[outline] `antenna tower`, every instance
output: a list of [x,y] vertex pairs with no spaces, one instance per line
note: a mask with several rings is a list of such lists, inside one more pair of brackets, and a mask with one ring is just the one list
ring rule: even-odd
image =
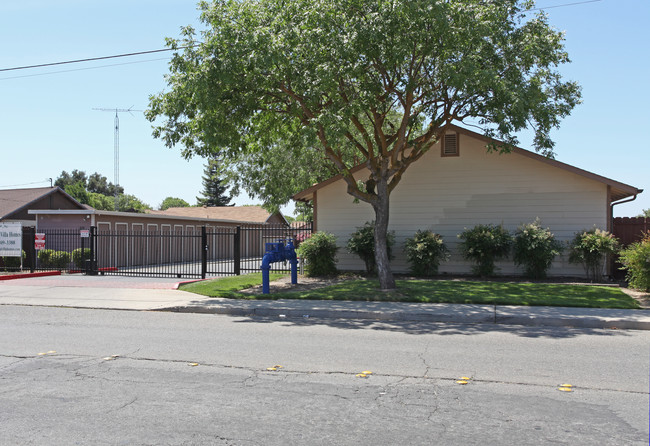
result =
[[127,109],[111,108],[93,108],[93,110],[102,111],[115,112],[114,125],[114,171],[115,197],[115,210],[118,211],[118,197],[117,188],[119,185],[119,118],[118,113],[127,112],[133,115],[132,112],[140,112],[143,110],[133,110],[133,106]]

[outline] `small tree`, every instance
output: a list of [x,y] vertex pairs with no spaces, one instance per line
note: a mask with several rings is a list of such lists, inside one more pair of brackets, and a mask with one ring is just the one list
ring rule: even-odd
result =
[[220,162],[217,158],[208,159],[208,163],[205,167],[202,182],[203,186],[202,197],[197,197],[197,205],[210,207],[215,206],[231,206],[232,195],[227,193],[228,189],[228,186],[223,184]]
[[508,231],[502,226],[492,225],[478,225],[471,229],[467,229],[457,236],[462,240],[460,247],[463,257],[467,260],[475,261],[476,265],[473,268],[474,273],[484,277],[493,275],[495,271],[495,261],[506,257],[509,253],[512,242],[512,238]]
[[619,260],[624,266],[620,269],[627,270],[626,278],[631,287],[643,291],[650,291],[650,232],[647,232],[641,241],[633,243],[621,251]]
[[593,281],[599,281],[603,274],[604,263],[607,255],[616,254],[619,248],[618,240],[609,232],[595,228],[578,232],[570,243],[570,248],[569,263],[582,264],[588,277]]
[[[376,272],[375,243],[375,221],[367,222],[362,227],[358,227],[356,231],[352,234],[347,244],[347,251],[358,256],[364,261],[367,274],[373,274]],[[387,232],[387,251],[389,260],[393,258],[392,253],[392,248],[395,238],[394,231]]]
[[336,237],[332,234],[324,232],[315,232],[312,236],[301,241],[298,251],[298,255],[305,260],[305,274],[309,277],[333,275],[337,273],[336,262],[336,253],[338,249],[336,245]]
[[546,271],[549,269],[554,258],[562,252],[562,244],[555,239],[549,228],[543,229],[538,218],[534,222],[521,225],[515,233],[514,244],[514,261],[517,266],[523,265],[525,275],[530,278],[537,279],[546,277]]
[[429,276],[437,274],[440,263],[449,259],[450,253],[443,241],[441,236],[429,230],[424,231],[418,230],[413,238],[406,239],[405,245],[407,258],[411,266],[411,270],[414,275],[421,276]]

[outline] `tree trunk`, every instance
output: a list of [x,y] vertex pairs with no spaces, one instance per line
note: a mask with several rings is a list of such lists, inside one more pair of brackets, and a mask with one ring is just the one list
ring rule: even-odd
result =
[[377,202],[372,204],[375,212],[375,259],[380,286],[382,290],[388,290],[396,288],[395,280],[390,267],[388,252],[387,237],[389,217],[389,194],[386,180],[379,180],[376,185]]

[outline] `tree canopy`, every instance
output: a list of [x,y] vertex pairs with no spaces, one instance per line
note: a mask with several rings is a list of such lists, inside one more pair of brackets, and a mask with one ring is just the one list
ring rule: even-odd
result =
[[159,206],[159,210],[165,210],[172,207],[190,207],[190,204],[184,200],[180,198],[170,196],[165,198]]
[[[242,171],[252,168],[256,174],[286,179],[288,166],[276,162],[274,149],[298,153],[293,159],[301,163],[313,158],[325,162],[302,166],[309,171],[323,165],[330,171],[342,174],[349,194],[373,207],[375,214],[377,268],[382,288],[394,288],[386,247],[390,193],[395,189],[407,168],[439,141],[450,123],[479,126],[487,136],[496,139],[489,149],[507,151],[518,142],[516,132],[532,127],[535,149],[550,157],[554,149],[549,134],[581,99],[578,84],[564,81],[556,68],[569,61],[561,33],[552,28],[543,12],[532,13],[533,2],[512,0],[392,0],[219,0],[201,3],[201,19],[207,29],[198,35],[192,27],[185,27],[180,39],[168,39],[170,47],[178,50],[170,63],[169,90],[151,97],[147,117],[154,122],[154,134],[169,146],[182,145],[182,155],[219,156],[239,160]],[[360,185],[350,171],[359,162],[366,166],[366,176],[373,187]]]
[[88,177],[85,172],[74,169],[71,174],[63,170],[53,185],[61,187],[67,193],[81,203],[86,204],[98,210],[115,210],[115,195],[117,195],[118,211],[135,212],[143,212],[151,207],[132,195],[125,195],[123,187],[114,185],[113,183],[108,181],[106,177],[96,172],[92,174]]

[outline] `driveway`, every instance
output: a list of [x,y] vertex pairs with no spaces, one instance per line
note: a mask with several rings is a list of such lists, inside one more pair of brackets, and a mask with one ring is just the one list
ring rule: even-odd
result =
[[56,276],[38,277],[0,281],[0,305],[21,305],[60,306],[82,308],[96,308],[138,310],[152,310],[184,305],[191,300],[196,300],[196,295],[176,290],[179,283],[186,280],[174,278],[148,278],[117,276],[60,275]]

